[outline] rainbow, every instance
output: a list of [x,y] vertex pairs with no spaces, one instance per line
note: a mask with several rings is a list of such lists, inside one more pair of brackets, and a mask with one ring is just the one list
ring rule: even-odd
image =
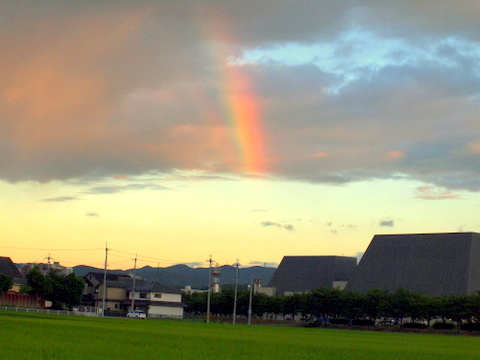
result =
[[254,90],[249,76],[245,70],[244,65],[230,64],[224,64],[222,96],[225,111],[224,115],[233,134],[234,141],[236,145],[237,157],[240,164],[239,171],[258,174],[267,171],[265,157],[264,141],[265,137],[261,124],[261,113],[257,95]]
[[228,36],[229,22],[209,19],[200,22],[200,27],[206,31],[208,42],[212,45],[210,53],[213,67],[217,70],[217,82],[215,87],[219,89],[219,96],[216,100],[220,102],[211,107],[217,108],[215,118],[220,122],[219,126],[228,126],[229,144],[223,144],[224,156],[228,166],[233,167],[236,172],[258,175],[268,171],[265,153],[265,136],[262,126],[262,117],[259,97],[256,93],[248,70],[249,65],[226,61],[230,55],[225,50],[231,42]]

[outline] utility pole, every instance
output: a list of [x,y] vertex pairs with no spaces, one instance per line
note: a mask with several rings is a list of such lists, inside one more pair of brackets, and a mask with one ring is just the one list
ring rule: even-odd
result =
[[234,265],[236,268],[235,286],[234,293],[234,301],[233,314],[233,318],[232,323],[235,324],[236,322],[236,315],[237,299],[238,281],[238,277],[239,265],[239,260],[238,258],[236,262]]
[[248,325],[251,325],[252,309],[252,304],[253,286],[253,277],[251,274],[250,290],[249,299],[248,316]]
[[206,322],[209,323],[210,319],[210,310],[211,292],[211,272],[212,264],[213,260],[211,254],[209,260],[207,260],[209,263],[209,273],[208,288],[207,307],[207,317]]
[[107,283],[107,267],[108,249],[107,244],[106,242],[105,249],[105,260],[104,269],[103,286],[102,305],[102,317],[105,316],[105,303],[106,299]]
[[131,311],[133,311],[135,310],[134,306],[135,296],[135,289],[136,273],[137,255],[137,254],[135,255],[134,264],[133,280],[132,287],[132,296]]

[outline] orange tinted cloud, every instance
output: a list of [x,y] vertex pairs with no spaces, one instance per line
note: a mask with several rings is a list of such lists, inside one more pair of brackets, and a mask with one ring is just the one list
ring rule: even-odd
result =
[[389,160],[396,159],[400,159],[405,157],[405,153],[401,151],[389,151],[388,153],[387,151],[386,158]]
[[331,155],[326,153],[320,152],[316,153],[313,156],[316,158],[321,158],[328,157]]
[[480,142],[471,142],[467,144],[467,150],[472,153],[476,154],[480,154]]

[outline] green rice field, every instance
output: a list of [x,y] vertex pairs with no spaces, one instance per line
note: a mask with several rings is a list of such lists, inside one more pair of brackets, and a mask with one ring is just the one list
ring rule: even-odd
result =
[[480,336],[469,336],[426,334],[396,333],[255,325],[254,326],[165,320],[150,320],[76,317],[6,312],[0,314],[0,359],[50,359],[100,359],[104,360],[111,359],[266,359],[403,359],[480,359]]

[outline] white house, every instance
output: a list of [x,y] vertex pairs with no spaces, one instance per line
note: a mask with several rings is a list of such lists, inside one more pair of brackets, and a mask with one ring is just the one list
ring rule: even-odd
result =
[[164,317],[183,318],[183,315],[185,304],[182,303],[182,292],[178,290],[159,283],[152,283],[140,282],[135,285],[134,291],[132,291],[132,283],[127,288],[127,296],[128,300],[123,304],[130,306],[133,302],[135,309],[142,309],[146,312],[148,317]]

